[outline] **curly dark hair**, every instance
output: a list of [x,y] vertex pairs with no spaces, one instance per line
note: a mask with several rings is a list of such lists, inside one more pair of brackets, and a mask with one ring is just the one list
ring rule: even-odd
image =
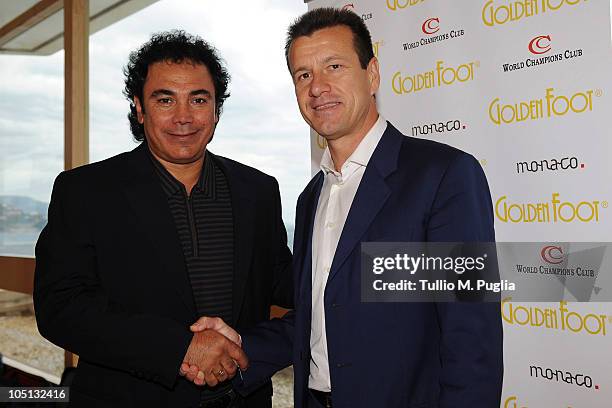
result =
[[180,30],[173,30],[153,34],[150,40],[138,49],[130,54],[128,64],[124,67],[125,85],[123,93],[130,103],[130,110],[128,117],[132,134],[136,141],[141,141],[145,139],[144,127],[138,121],[134,98],[138,97],[143,102],[143,89],[150,65],[157,62],[168,61],[175,63],[180,63],[185,61],[206,66],[212,78],[215,90],[215,107],[218,118],[221,114],[224,101],[230,96],[228,89],[230,76],[215,48],[199,37]]
[[345,26],[350,29],[353,35],[353,46],[358,56],[362,70],[365,69],[370,61],[374,56],[371,35],[366,25],[358,15],[352,11],[345,9],[341,9],[329,7],[324,7],[311,10],[302,15],[293,22],[288,29],[285,47],[285,55],[288,68],[291,73],[291,68],[289,64],[289,53],[292,43],[299,37],[312,35],[316,31],[326,28],[341,26]]

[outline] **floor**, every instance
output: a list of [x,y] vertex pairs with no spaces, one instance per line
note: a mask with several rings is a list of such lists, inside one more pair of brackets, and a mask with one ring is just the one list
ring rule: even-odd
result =
[[273,408],[293,408],[293,370],[291,366],[279,372],[272,378],[274,390],[273,401]]
[[37,329],[34,315],[31,296],[0,290],[0,353],[5,356],[58,377],[60,377],[64,367],[64,351],[46,340],[40,335]]

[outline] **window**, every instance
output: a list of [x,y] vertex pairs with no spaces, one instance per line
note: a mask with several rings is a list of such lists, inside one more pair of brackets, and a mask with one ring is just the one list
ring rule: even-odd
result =
[[47,57],[30,56],[0,55],[0,88],[3,96],[0,100],[0,127],[2,134],[0,138],[0,255],[25,256],[33,256],[35,243],[42,228],[46,224],[47,208],[54,178],[63,168],[63,86],[63,51]]
[[[0,256],[33,257],[36,240],[46,222],[47,210],[54,178],[63,169],[64,107],[63,51],[49,56],[32,56],[0,55],[0,87],[2,94],[0,101],[0,218]],[[36,328],[31,295],[24,294],[0,289],[0,352],[7,364],[37,374],[51,381],[58,382],[64,367],[64,351],[41,337]],[[9,271],[7,265],[28,264],[28,260],[20,261],[15,258],[12,262],[0,263],[0,274],[4,285],[20,281],[19,267]]]

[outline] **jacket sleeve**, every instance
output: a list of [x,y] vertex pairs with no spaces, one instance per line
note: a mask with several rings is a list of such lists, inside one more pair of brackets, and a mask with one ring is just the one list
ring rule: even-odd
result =
[[240,376],[234,377],[234,385],[241,394],[246,395],[262,386],[277,372],[293,364],[292,358],[293,354],[294,325],[295,318],[294,311],[289,311],[285,316],[260,323],[254,328],[242,334],[242,346],[249,359],[249,369]]
[[275,253],[274,268],[274,284],[272,298],[272,304],[285,308],[290,309],[294,307],[292,268],[292,255],[287,245],[287,233],[282,218],[282,212],[281,201],[278,183],[274,180],[273,192],[274,204],[274,229],[275,245],[274,249]]
[[[249,368],[243,375],[234,377],[234,386],[243,395],[248,394],[264,384],[277,372],[293,364],[293,353],[295,318],[295,311],[291,310],[285,316],[260,323],[253,328],[242,333],[242,346],[249,359]],[[296,299],[295,288],[295,269],[289,269],[290,273],[284,269],[282,283],[275,292],[275,296],[290,296],[292,307]],[[275,183],[277,202],[277,215],[278,223],[283,239],[280,244],[282,248],[281,253],[286,253],[291,256],[286,244],[286,233],[280,217],[280,195],[278,195],[278,185]],[[297,215],[300,211],[299,198],[296,213],[296,234],[295,239],[300,240]],[[291,262],[284,268],[293,268]],[[279,259],[286,260],[284,255]],[[296,243],[294,241],[294,253]]]
[[177,379],[179,368],[192,337],[188,328],[169,318],[146,314],[136,314],[127,311],[107,296],[97,269],[96,246],[90,226],[84,191],[79,188],[75,175],[69,172],[60,174],[55,182],[50,203],[47,226],[43,229],[36,246],[36,264],[34,288],[34,300],[37,324],[40,332],[45,338],[91,362],[130,373],[138,377],[158,382],[170,389]]
[[[493,302],[481,303],[436,303],[436,309],[441,331],[440,355],[441,359],[441,389],[440,408],[449,408],[459,406],[481,407],[486,408],[500,405],[503,375],[503,337],[499,303]],[[495,241],[493,212],[490,194],[486,178],[478,162],[470,155],[463,153],[450,163],[440,184],[431,211],[427,232],[427,241],[450,242],[491,242]]]

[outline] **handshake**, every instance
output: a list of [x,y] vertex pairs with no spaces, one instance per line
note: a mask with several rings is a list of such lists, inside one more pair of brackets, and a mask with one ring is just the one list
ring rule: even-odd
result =
[[189,327],[194,334],[185,356],[178,373],[199,386],[206,385],[213,387],[219,383],[233,378],[239,370],[245,370],[248,366],[248,359],[241,347],[241,339],[238,333],[219,318],[209,317],[202,317]]

